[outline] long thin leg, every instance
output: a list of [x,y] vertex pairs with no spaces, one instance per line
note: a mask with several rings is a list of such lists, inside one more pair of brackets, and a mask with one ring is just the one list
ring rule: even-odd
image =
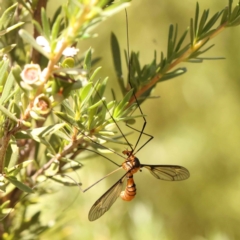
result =
[[[154,138],[153,136],[149,134],[144,132],[145,127],[147,123],[148,122],[144,121],[143,126],[141,130],[141,131],[131,126],[129,126],[126,122],[126,126],[136,131],[137,132],[141,133],[140,134],[136,143],[134,147],[134,154],[136,154],[138,152],[146,145]],[[140,140],[142,135],[144,135],[148,137],[150,138],[136,150],[136,148]],[[144,119],[145,121],[145,118]]]
[[[113,153],[114,153],[122,158],[124,158],[124,159],[126,158],[114,150],[103,145],[91,139],[91,137],[90,137],[87,135],[86,135],[82,132],[79,133],[81,134],[89,139],[90,141],[99,146],[112,152]],[[98,154],[102,156],[104,155]],[[105,157],[106,159],[108,158],[106,157]]]
[[[101,156],[112,163],[119,167],[122,166],[118,164],[109,158],[102,154],[98,152],[91,149],[85,148],[77,148],[79,149],[83,149],[88,151],[93,152]],[[122,157],[124,156],[119,155]],[[115,151],[114,152],[115,154]]]
[[[140,133],[136,143],[133,149],[132,149],[134,154],[135,154],[139,151],[147,144],[153,139],[153,136],[144,132],[144,130],[146,126],[147,122],[143,114],[142,110],[138,101],[135,94],[133,92],[134,99],[135,97],[135,103],[136,101],[139,110],[142,116],[144,122],[141,131],[137,129],[130,126],[126,123],[126,127],[127,126],[132,129]],[[126,26],[127,44],[127,52],[128,70],[128,82],[131,88],[132,88],[130,72],[131,63],[130,62],[129,55],[130,57],[129,44],[129,39],[128,22],[128,18],[127,11],[125,8],[126,20]],[[149,138],[143,145],[136,150],[137,147],[142,136],[143,135],[148,136]]]
[[[125,140],[126,142],[132,150],[133,152],[133,149],[131,145],[126,137],[119,126],[109,110],[105,102],[103,100],[102,102],[109,114],[111,118],[117,127],[122,136]],[[101,97],[95,87],[96,86],[93,86],[95,90],[95,91],[101,100]]]
[[85,189],[84,190],[82,189],[81,188],[82,192],[85,192],[91,188],[104,179],[114,173],[120,170],[121,169],[123,168],[121,167],[118,168],[106,175],[102,178],[97,181]]

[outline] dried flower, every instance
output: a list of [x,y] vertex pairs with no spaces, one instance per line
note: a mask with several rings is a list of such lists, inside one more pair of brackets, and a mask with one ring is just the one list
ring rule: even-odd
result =
[[51,102],[49,98],[43,94],[41,94],[35,98],[33,105],[33,110],[39,114],[44,115],[50,112],[51,110]]

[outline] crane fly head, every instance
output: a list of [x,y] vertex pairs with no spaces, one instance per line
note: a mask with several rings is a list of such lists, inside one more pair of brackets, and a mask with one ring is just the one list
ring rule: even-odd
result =
[[132,149],[131,151],[127,150],[124,150],[122,153],[125,155],[127,155],[129,159],[132,155],[134,157]]

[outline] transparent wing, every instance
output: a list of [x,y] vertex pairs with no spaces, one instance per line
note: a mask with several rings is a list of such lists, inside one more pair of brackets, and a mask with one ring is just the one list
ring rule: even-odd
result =
[[99,218],[107,211],[108,211],[113,204],[119,196],[121,192],[123,183],[127,174],[127,173],[119,180],[106,192],[94,203],[89,212],[88,219],[91,221],[93,221]]
[[181,166],[173,165],[149,165],[141,164],[141,167],[144,167],[148,169],[152,175],[158,179],[162,180],[171,181],[178,181],[187,179],[190,175],[189,171],[185,168]]

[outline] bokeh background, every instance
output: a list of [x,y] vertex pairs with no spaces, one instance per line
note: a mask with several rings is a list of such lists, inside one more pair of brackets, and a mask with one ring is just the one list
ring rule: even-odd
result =
[[[205,61],[199,64],[183,63],[178,67],[187,67],[188,72],[180,77],[158,84],[153,95],[160,98],[149,100],[142,104],[142,108],[148,123],[145,131],[155,138],[138,153],[138,157],[142,163],[157,164],[175,164],[184,166],[189,170],[191,175],[188,180],[180,182],[166,182],[155,179],[146,170],[135,175],[135,181],[137,185],[137,197],[131,202],[124,202],[119,199],[106,214],[95,222],[88,222],[88,212],[94,202],[121,176],[122,172],[106,179],[83,194],[76,188],[58,187],[56,193],[42,199],[40,207],[48,211],[42,219],[47,223],[58,215],[58,220],[53,228],[42,236],[42,239],[49,239],[120,240],[124,239],[133,240],[157,239],[176,240],[180,239],[203,240],[207,239],[216,240],[240,239],[240,105],[240,50],[239,46],[240,32],[240,27],[227,29],[209,43],[216,46],[205,54],[206,57],[225,57],[225,60]],[[174,0],[162,1],[134,0],[128,10],[128,14],[130,41],[130,49],[140,52],[140,58],[143,65],[152,61],[154,49],[166,53],[167,36],[169,24],[179,23],[180,34],[189,26],[190,18],[194,16],[195,12],[196,1],[188,0],[180,1]],[[123,50],[126,46],[126,23],[124,10],[107,20],[94,30],[100,35],[96,39],[86,40],[78,45],[82,53],[91,46],[94,50],[94,57],[102,57],[102,61],[98,64],[103,67],[99,77],[109,76],[109,86],[118,91],[110,47],[110,35],[112,31],[116,34],[122,48],[122,58],[124,62]],[[74,177],[83,183],[83,188],[88,186],[116,167],[95,155],[89,159],[83,157],[81,162],[85,165]],[[228,0],[199,0],[201,12],[207,8],[211,9],[210,15],[222,9],[228,4]],[[122,160],[114,154],[109,157],[121,164]],[[50,12],[56,7],[56,1],[50,1]],[[129,139],[133,144],[136,140],[137,134],[132,134]],[[141,128],[142,123],[140,118],[136,126]],[[124,128],[125,133],[130,131]],[[111,96],[109,89],[109,101]]]

